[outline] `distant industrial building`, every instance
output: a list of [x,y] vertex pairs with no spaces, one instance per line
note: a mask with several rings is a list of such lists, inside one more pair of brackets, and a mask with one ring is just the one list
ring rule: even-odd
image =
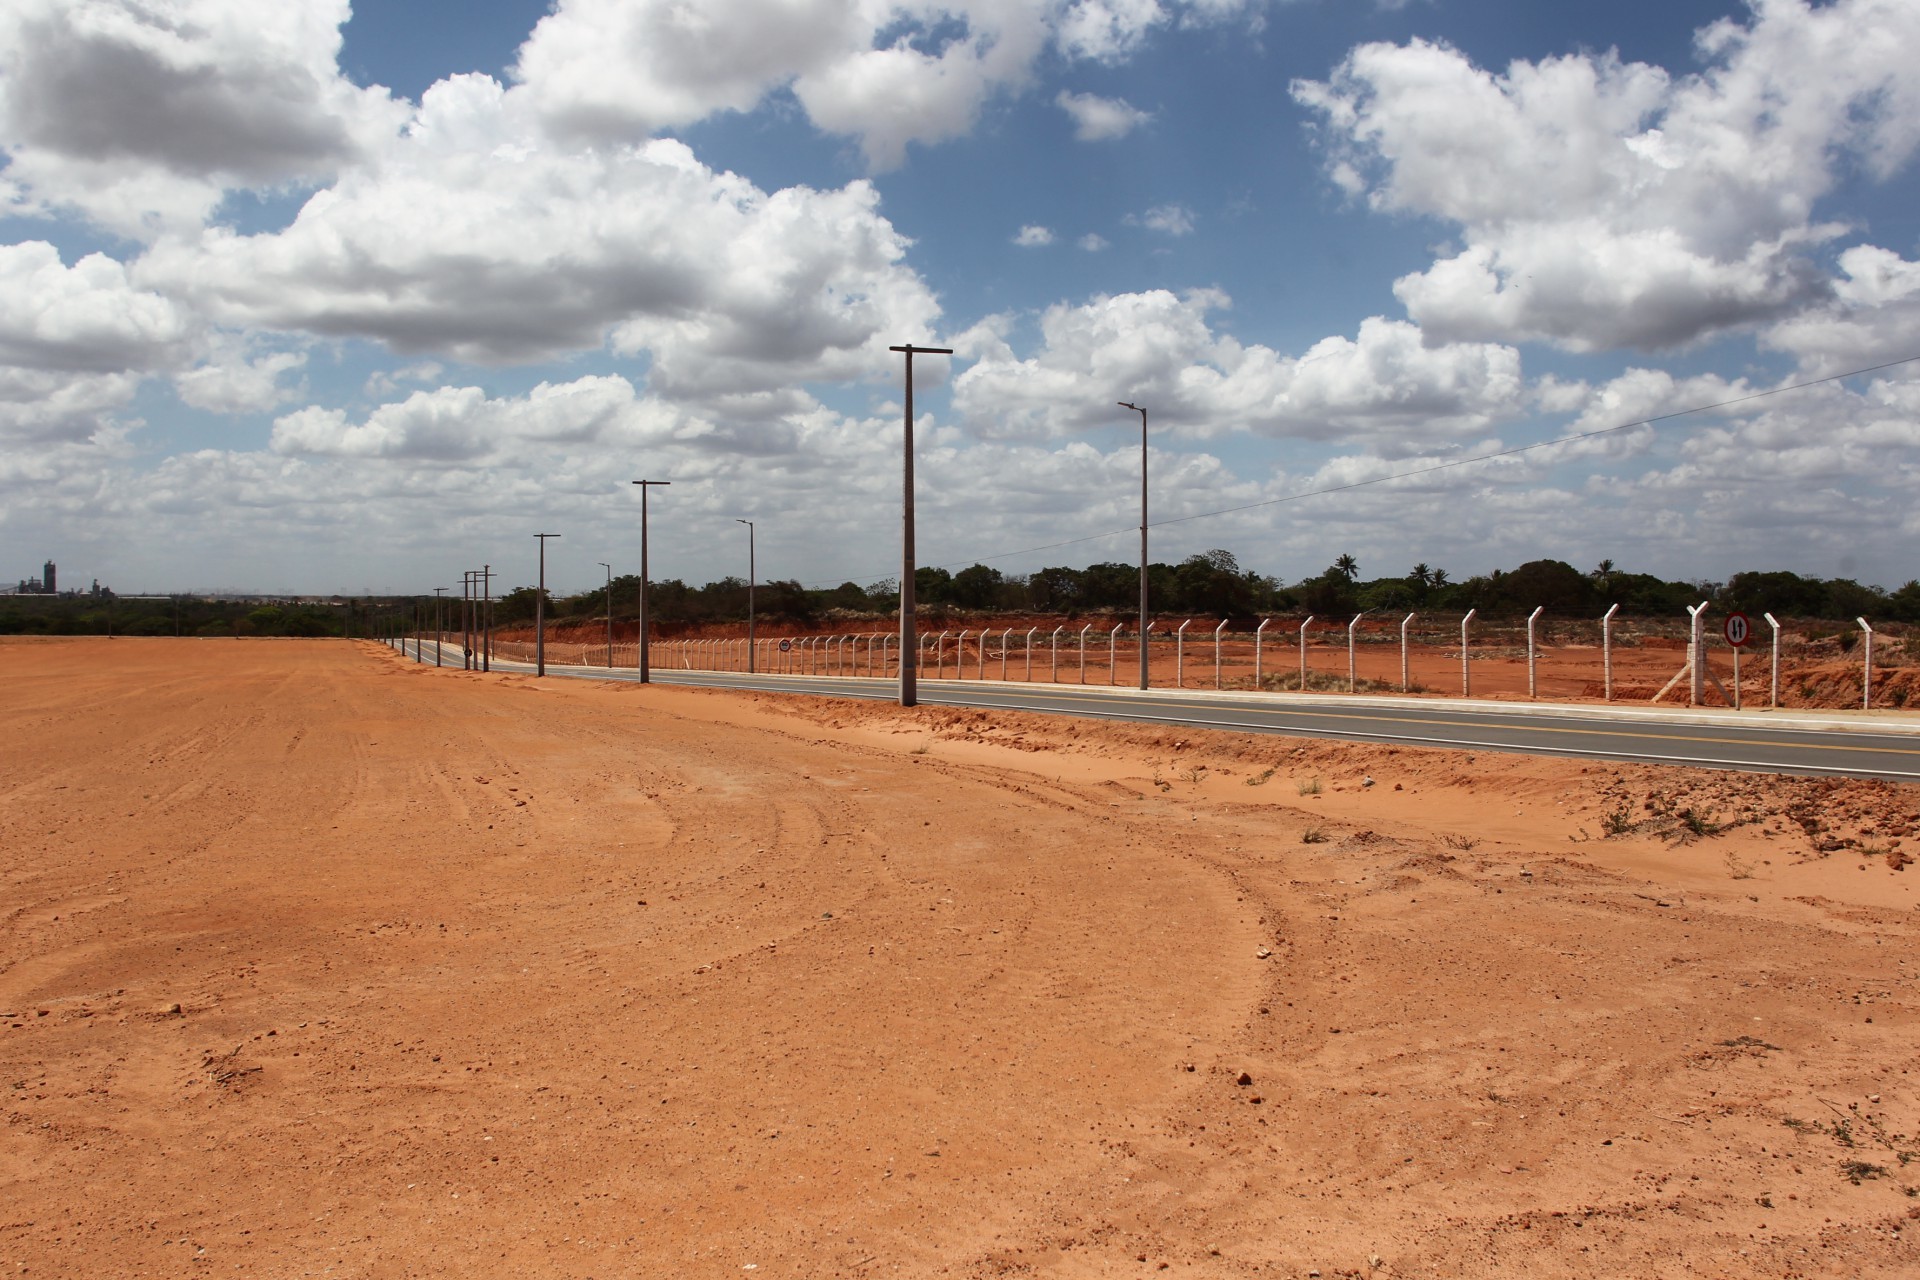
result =
[[21,579],[16,588],[16,594],[51,595],[57,594],[56,564],[50,560],[44,564],[43,576],[39,579]]

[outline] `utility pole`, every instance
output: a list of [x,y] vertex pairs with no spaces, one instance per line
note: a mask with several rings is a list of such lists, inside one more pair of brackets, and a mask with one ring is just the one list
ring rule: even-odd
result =
[[904,436],[904,478],[902,572],[900,584],[900,641],[901,665],[898,704],[907,708],[917,704],[917,655],[915,621],[915,528],[913,420],[913,358],[915,354],[952,354],[952,350],[906,344],[888,349],[905,355]]
[[648,531],[648,488],[655,486],[670,486],[671,482],[652,480],[633,480],[632,484],[642,488],[641,550],[638,637],[639,647],[638,660],[639,682],[650,683],[650,664],[648,652],[649,636],[649,621],[647,600],[649,580]]
[[545,541],[550,538],[556,538],[563,535],[550,533],[535,533],[539,546],[539,575],[536,599],[536,676],[544,677],[544,561]]
[[611,585],[612,577],[610,564],[606,562],[596,562],[607,571],[606,605],[607,615],[607,666],[610,671],[613,667],[613,623],[611,613]]
[[435,597],[434,610],[434,623],[436,646],[436,667],[442,666],[442,607],[443,593],[449,588],[443,587],[437,587],[432,589]]
[[1118,402],[1120,406],[1134,410],[1141,415],[1141,511],[1140,534],[1139,606],[1140,620],[1139,688],[1146,691],[1150,687],[1148,646],[1147,641],[1149,623],[1148,548],[1148,442],[1146,409],[1130,402]]
[[755,615],[754,596],[756,580],[755,551],[755,530],[753,521],[736,517],[736,522],[746,525],[749,530],[749,600],[747,669],[750,675],[755,672]]
[[490,564],[483,566],[482,574],[483,590],[482,608],[484,629],[481,650],[483,672],[490,672],[490,661],[493,619],[492,608]]

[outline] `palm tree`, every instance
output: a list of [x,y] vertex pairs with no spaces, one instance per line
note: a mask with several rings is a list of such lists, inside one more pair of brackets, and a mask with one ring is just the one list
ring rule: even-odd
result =
[[1432,584],[1432,571],[1426,563],[1422,562],[1415,565],[1408,576],[1411,583],[1420,588],[1426,588]]
[[1436,588],[1444,587],[1449,582],[1449,574],[1443,569],[1434,569],[1432,575],[1432,585]]
[[1343,554],[1336,559],[1332,568],[1350,583],[1354,582],[1357,578],[1357,561],[1349,554]]

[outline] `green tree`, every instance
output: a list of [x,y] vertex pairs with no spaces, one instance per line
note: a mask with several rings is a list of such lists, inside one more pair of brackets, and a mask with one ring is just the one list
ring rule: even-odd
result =
[[958,608],[974,610],[988,609],[996,603],[1002,578],[1001,572],[983,564],[975,564],[954,575],[949,589],[951,602]]

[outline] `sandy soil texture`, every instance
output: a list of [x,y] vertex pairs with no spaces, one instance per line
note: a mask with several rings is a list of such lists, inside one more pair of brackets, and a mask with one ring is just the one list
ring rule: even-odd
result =
[[1920,869],[1917,789],[1326,743],[420,668],[374,646],[324,641],[78,641],[0,647],[0,1275],[61,1276],[1592,1276],[1911,1276],[1920,1273]]

